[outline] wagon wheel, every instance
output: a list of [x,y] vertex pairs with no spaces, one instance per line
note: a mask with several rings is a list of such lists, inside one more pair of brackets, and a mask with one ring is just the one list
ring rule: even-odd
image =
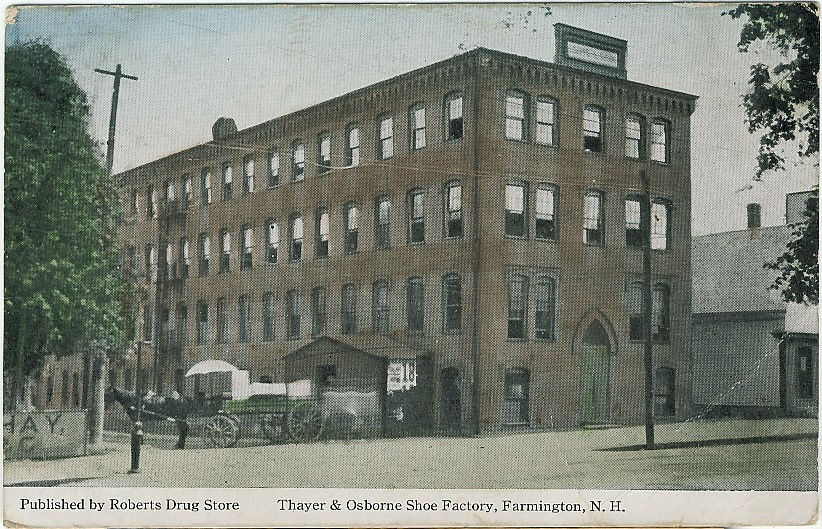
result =
[[212,444],[217,447],[224,448],[234,446],[237,442],[240,436],[239,420],[235,417],[224,415],[216,415],[205,427],[205,432],[207,437]]
[[290,436],[297,442],[308,442],[316,440],[320,437],[323,431],[323,418],[321,413],[313,403],[304,402],[297,405],[289,414],[287,418],[287,425]]
[[261,414],[259,422],[263,435],[273,443],[282,442],[285,432],[285,422],[282,414]]

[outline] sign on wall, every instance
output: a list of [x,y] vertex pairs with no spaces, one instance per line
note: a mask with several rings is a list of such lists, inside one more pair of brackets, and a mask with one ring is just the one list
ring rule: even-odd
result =
[[87,447],[87,410],[57,410],[52,411],[12,412],[4,414],[4,459],[42,459],[85,455]]

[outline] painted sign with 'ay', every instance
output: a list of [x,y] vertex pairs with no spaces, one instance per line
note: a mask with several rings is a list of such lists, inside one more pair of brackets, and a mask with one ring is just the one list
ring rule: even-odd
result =
[[4,434],[3,441],[4,459],[44,458],[68,457],[85,455],[87,446],[86,410],[60,410],[54,411],[12,412],[4,414]]

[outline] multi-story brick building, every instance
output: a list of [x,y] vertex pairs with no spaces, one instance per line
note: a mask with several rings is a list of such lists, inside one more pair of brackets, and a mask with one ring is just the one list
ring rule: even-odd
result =
[[330,355],[335,347],[360,350],[389,361],[395,387],[409,387],[409,376],[427,389],[432,423],[441,427],[528,425],[536,427],[642,421],[644,378],[640,299],[642,258],[639,216],[640,170],[648,173],[653,201],[654,354],[658,416],[687,413],[686,331],[690,308],[690,120],[696,97],[626,80],[626,42],[558,24],[556,63],[480,48],[240,131],[226,118],[216,122],[212,140],[120,174],[125,212],[121,233],[125,267],[142,288],[139,317],[148,340],[156,327],[157,354],[151,381],[158,391],[183,388],[183,373],[199,360],[219,358],[250,372],[252,381],[279,382],[287,378],[286,356],[296,352],[329,353],[317,375],[343,378]]

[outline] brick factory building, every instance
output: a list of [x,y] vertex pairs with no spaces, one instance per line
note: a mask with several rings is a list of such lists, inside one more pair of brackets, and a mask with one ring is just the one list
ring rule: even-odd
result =
[[[641,307],[642,256],[639,217],[640,170],[649,174],[652,197],[653,315],[656,414],[660,418],[687,415],[689,396],[687,338],[690,309],[690,120],[696,97],[626,80],[626,42],[557,23],[555,63],[480,48],[237,132],[231,119],[218,119],[210,141],[119,174],[125,211],[121,231],[125,271],[137,283],[143,339],[155,337],[156,356],[146,355],[149,385],[160,392],[187,391],[184,373],[202,359],[222,360],[249,372],[251,382],[285,382],[294,357],[303,376],[369,391],[425,389],[421,414],[430,428],[469,431],[477,422],[482,431],[506,427],[551,427],[641,422],[645,405]],[[109,372],[124,385],[133,387],[133,366]]]

